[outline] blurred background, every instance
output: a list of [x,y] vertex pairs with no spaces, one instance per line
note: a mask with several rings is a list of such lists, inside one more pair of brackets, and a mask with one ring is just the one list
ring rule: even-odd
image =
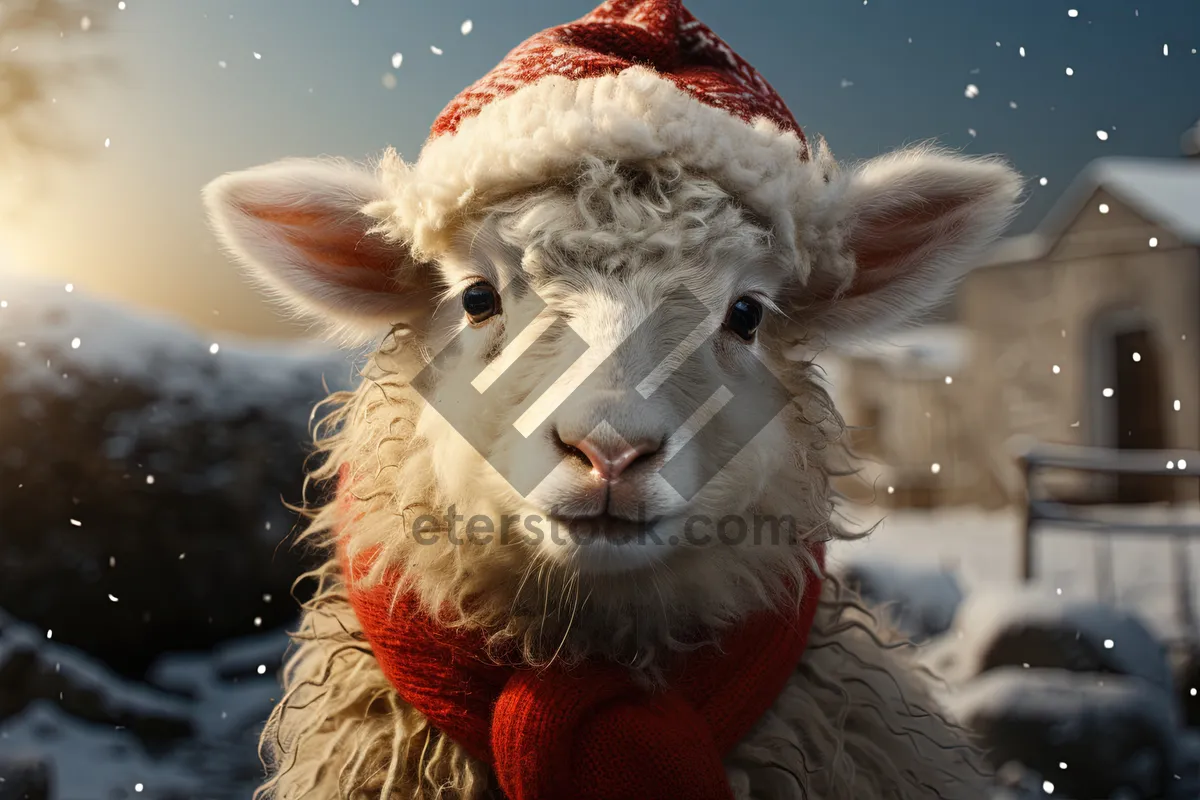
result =
[[[4,0],[0,15],[0,798],[246,798],[260,775],[253,742],[277,691],[275,676],[296,609],[291,584],[307,565],[286,539],[295,526],[312,404],[353,379],[352,362],[267,306],[218,251],[200,209],[199,188],[218,174],[288,156],[371,156],[390,145],[414,159],[441,106],[534,31],[586,14],[593,0]],[[825,135],[838,159],[850,162],[929,138],[964,152],[1004,154],[1027,178],[1022,216],[928,324],[881,342],[825,355],[824,366],[866,465],[845,487],[849,524],[878,527],[868,540],[833,553],[837,569],[882,603],[948,680],[947,703],[987,741],[1005,793],[1076,798],[1200,797],[1195,606],[1196,534],[1200,532],[1200,8],[1195,0],[805,0],[692,0],[687,6],[771,80],[810,136]]]

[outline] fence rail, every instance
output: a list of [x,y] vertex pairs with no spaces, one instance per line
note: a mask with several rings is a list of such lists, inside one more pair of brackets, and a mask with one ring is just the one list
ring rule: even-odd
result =
[[[1047,523],[1062,528],[1091,532],[1140,534],[1170,537],[1183,547],[1190,537],[1200,536],[1200,522],[1153,522],[1116,519],[1088,508],[1038,497],[1037,479],[1045,470],[1062,470],[1111,475],[1132,475],[1200,479],[1200,452],[1179,450],[1123,450],[1037,443],[1021,449],[1019,460],[1023,470],[1026,493],[1025,523],[1020,544],[1021,576],[1026,583],[1035,577],[1035,536],[1039,526]],[[1192,608],[1190,566],[1185,553],[1180,552],[1175,559],[1178,614],[1185,630],[1197,631]],[[1111,562],[1105,566],[1111,586]]]

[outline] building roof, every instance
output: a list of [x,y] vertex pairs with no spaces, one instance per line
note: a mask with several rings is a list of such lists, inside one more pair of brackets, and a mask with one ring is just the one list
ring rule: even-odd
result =
[[1104,189],[1150,221],[1162,226],[1188,244],[1200,245],[1200,163],[1192,160],[1107,157],[1092,161],[1071,184],[1034,232],[1000,240],[982,260],[980,267],[1028,261],[1042,257],[1052,248],[1097,190]]

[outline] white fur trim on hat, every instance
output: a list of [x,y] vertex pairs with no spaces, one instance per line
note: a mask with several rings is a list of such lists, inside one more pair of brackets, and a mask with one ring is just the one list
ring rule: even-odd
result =
[[715,182],[772,224],[779,245],[803,254],[808,225],[803,223],[833,164],[822,145],[805,155],[806,145],[794,132],[784,131],[763,117],[751,124],[700,101],[643,66],[580,81],[553,74],[485,106],[476,116],[463,121],[456,132],[429,140],[415,164],[406,163],[392,150],[379,163],[388,199],[370,204],[364,211],[381,221],[378,230],[409,243],[419,255],[432,258],[445,250],[449,236],[463,217],[502,196],[528,190],[569,173],[586,155],[634,162],[669,158]]

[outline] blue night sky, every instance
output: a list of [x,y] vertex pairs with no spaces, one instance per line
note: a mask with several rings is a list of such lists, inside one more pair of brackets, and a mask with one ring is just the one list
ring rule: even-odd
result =
[[[14,269],[70,281],[86,290],[165,310],[209,327],[257,333],[286,333],[218,253],[204,227],[198,192],[216,174],[287,156],[336,155],[363,158],[390,144],[415,159],[432,120],[445,103],[534,31],[579,17],[595,4],[590,0],[359,0],[142,0],[128,0],[104,34],[71,32],[70,37],[99,35],[121,66],[117,77],[84,95],[65,96],[56,104],[93,150],[83,162],[52,170],[46,185],[0,227],[0,240]],[[824,134],[839,159],[852,161],[930,137],[970,153],[1004,153],[1030,181],[1030,201],[1013,231],[1029,230],[1087,161],[1103,155],[1177,156],[1181,134],[1200,114],[1200,4],[1196,0],[748,0],[691,0],[688,7],[761,71],[783,96],[809,135]],[[968,83],[979,87],[977,98],[963,96]],[[384,73],[395,73],[395,87],[385,88]],[[404,55],[399,70],[390,64],[396,51]]]

